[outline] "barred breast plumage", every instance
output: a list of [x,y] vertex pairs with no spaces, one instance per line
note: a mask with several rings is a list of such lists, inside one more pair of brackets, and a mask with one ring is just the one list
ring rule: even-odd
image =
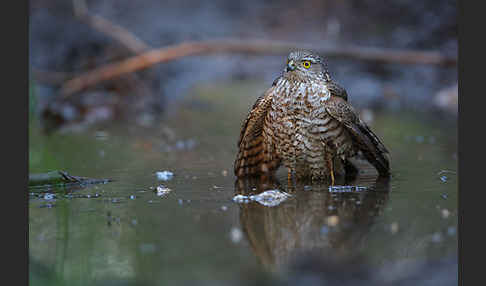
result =
[[[270,149],[274,144],[276,153],[281,157],[284,166],[296,173],[297,177],[326,178],[331,174],[325,156],[328,153],[351,156],[355,153],[350,136],[343,126],[326,112],[324,102],[330,100],[331,94],[325,83],[319,84],[311,84],[306,81],[293,83],[287,77],[282,77],[277,80],[273,93],[279,95],[273,97],[265,120],[263,137],[266,144],[266,148]],[[334,172],[339,175],[344,174],[344,168],[338,157],[333,156]]]
[[[287,69],[261,97],[257,100],[244,123],[238,144],[239,150],[235,164],[235,174],[239,177],[264,173],[274,171],[282,164],[299,178],[325,179],[339,175],[344,175],[350,164],[347,159],[354,156],[358,151],[362,151],[366,158],[376,167],[380,174],[389,174],[388,158],[384,154],[388,152],[376,135],[361,121],[347,101],[347,92],[331,79],[321,58],[310,52],[299,51],[289,54]],[[318,67],[311,69],[310,61]]]

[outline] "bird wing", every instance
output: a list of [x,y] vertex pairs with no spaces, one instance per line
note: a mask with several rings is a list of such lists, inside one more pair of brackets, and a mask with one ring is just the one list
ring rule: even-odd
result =
[[235,175],[239,176],[255,174],[260,170],[259,165],[264,162],[264,149],[265,147],[262,133],[266,115],[271,103],[273,86],[256,100],[254,104],[242,126],[239,139],[237,144],[239,149],[235,163],[234,168]]
[[348,96],[346,90],[334,81],[332,80],[330,80],[326,85],[332,96],[335,96],[343,98],[346,102],[348,98]]
[[327,113],[337,120],[342,123],[353,138],[354,143],[363,154],[368,161],[376,168],[380,175],[387,176],[390,174],[389,160],[387,155],[389,152],[380,140],[358,116],[353,108],[342,97],[331,97],[326,104],[326,109]]

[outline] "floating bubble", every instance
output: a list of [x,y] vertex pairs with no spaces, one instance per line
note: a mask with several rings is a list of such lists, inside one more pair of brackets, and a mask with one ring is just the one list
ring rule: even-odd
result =
[[450,215],[450,211],[446,209],[442,209],[441,214],[444,219],[448,218]]
[[168,171],[159,171],[155,173],[157,174],[156,175],[158,180],[166,181],[171,180],[174,174],[172,172]]
[[268,190],[256,195],[247,196],[241,195],[237,195],[233,197],[233,201],[239,203],[247,203],[251,201],[255,201],[265,206],[273,207],[278,205],[289,198],[291,195],[281,191],[274,189],[276,190]]
[[292,196],[288,194],[275,189],[276,190],[268,190],[256,195],[250,196],[250,199],[259,203],[266,206],[270,206],[270,207],[279,205],[279,204],[288,199],[288,198]]
[[247,203],[251,201],[249,197],[247,196],[241,195],[237,195],[235,196],[234,196],[232,200],[237,203]]
[[236,227],[232,227],[230,231],[230,237],[232,242],[235,243],[239,243],[241,240],[243,236],[243,235],[242,231],[238,228]]
[[157,186],[156,191],[157,196],[162,197],[160,196],[165,196],[171,192],[172,190],[162,185],[158,185],[160,186]]
[[43,198],[46,200],[51,200],[55,199],[55,195],[51,193],[46,193]]

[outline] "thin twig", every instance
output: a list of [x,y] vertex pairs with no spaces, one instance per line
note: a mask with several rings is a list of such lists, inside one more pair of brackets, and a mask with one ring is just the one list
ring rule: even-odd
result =
[[[90,14],[85,0],[72,0],[74,16],[76,17],[100,32],[101,32],[112,38],[134,54],[139,54],[151,49],[150,46],[145,43],[130,32],[123,28],[99,16]],[[75,77],[76,73],[50,71],[42,70],[36,68],[32,68],[32,72],[35,79],[41,82],[51,85],[61,85],[67,81]]]
[[115,40],[124,46],[129,50],[135,54],[139,54],[152,48],[151,47],[133,34],[124,28],[111,22],[104,18],[97,15],[90,14],[88,9],[85,0],[73,0],[73,8],[75,16],[79,19],[91,26],[95,29],[107,35]]
[[306,47],[295,43],[291,43],[261,40],[219,40],[195,42],[187,42],[148,51],[144,53],[116,62],[108,64],[82,74],[66,82],[61,89],[61,94],[65,97],[106,80],[112,79],[121,75],[145,69],[156,64],[170,61],[185,57],[205,54],[224,53],[267,54],[278,54],[287,53],[290,49],[303,48],[311,49],[318,52],[323,56],[330,58],[344,58],[381,63],[414,64],[423,64],[445,66],[455,66],[457,63],[457,58],[449,57],[445,56],[438,52],[432,51],[421,51],[391,50],[371,48],[355,47],[328,47],[310,46]]

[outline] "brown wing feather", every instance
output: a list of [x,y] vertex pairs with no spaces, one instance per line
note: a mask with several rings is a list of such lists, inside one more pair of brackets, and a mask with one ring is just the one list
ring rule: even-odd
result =
[[380,175],[387,176],[390,174],[389,160],[387,155],[389,152],[381,141],[357,115],[353,108],[342,98],[338,97],[332,97],[326,104],[326,109],[329,114],[344,125],[352,136],[355,143],[358,148],[369,162],[376,168]]
[[326,85],[332,96],[335,96],[343,98],[346,102],[348,98],[348,96],[346,90],[334,81],[332,80],[330,80]]
[[234,167],[234,171],[236,176],[240,177],[248,175],[254,175],[258,173],[268,171],[276,168],[278,164],[275,160],[269,162],[268,158],[269,158],[268,154],[270,151],[265,149],[265,144],[263,134],[263,129],[266,115],[271,103],[271,89],[263,95],[259,97],[253,106],[242,126],[238,143],[238,152]]

